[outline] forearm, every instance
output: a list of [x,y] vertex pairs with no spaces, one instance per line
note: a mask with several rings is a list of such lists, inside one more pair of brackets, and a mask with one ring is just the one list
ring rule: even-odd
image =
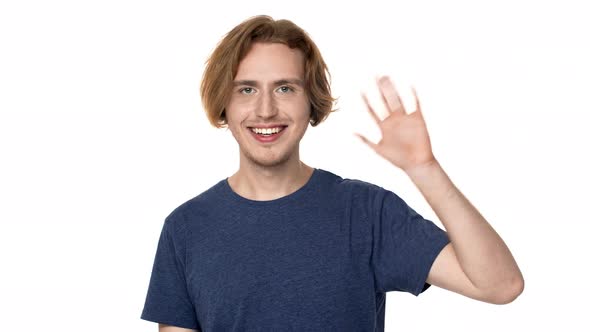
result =
[[418,167],[406,171],[410,178],[418,188],[443,224],[453,245],[458,260],[461,267],[474,286],[483,290],[490,290],[500,287],[522,283],[522,275],[513,257],[505,243],[486,220],[458,189],[453,183],[437,161],[426,166]]

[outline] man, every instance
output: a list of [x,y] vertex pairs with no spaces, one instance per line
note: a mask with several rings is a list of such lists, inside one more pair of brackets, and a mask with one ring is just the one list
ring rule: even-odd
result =
[[166,218],[159,242],[142,319],[160,323],[161,331],[384,331],[385,292],[403,291],[418,295],[432,284],[484,302],[500,304],[512,302],[524,289],[523,277],[508,248],[488,223],[450,181],[432,153],[429,138],[416,94],[417,111],[407,114],[393,85],[387,77],[379,78],[378,85],[390,114],[382,120],[365,99],[367,108],[381,130],[383,139],[376,144],[359,135],[375,151],[408,174],[441,220],[446,232],[418,214],[393,192],[362,181],[344,179],[327,171],[310,167],[299,159],[299,144],[309,124],[316,126],[331,112],[332,104],[326,66],[317,48],[304,31],[290,21],[258,16],[241,23],[226,35],[210,57],[203,77],[201,95],[209,120],[217,127],[227,125],[240,147],[240,163],[238,171],[203,193],[179,206]]

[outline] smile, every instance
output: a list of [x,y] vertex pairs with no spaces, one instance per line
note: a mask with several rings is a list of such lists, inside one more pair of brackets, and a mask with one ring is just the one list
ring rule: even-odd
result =
[[267,128],[251,127],[247,127],[252,134],[254,138],[258,141],[262,143],[271,143],[279,139],[284,132],[287,126],[278,126],[274,127]]
[[262,128],[259,128],[251,127],[250,130],[256,134],[260,135],[269,136],[276,134],[280,132],[287,127]]

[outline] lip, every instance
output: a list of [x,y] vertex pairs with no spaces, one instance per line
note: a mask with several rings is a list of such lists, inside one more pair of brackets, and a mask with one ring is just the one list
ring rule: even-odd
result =
[[286,129],[287,125],[279,124],[263,124],[259,125],[255,125],[247,126],[247,128],[268,128],[285,127]]
[[[277,141],[282,135],[286,130],[288,126],[280,125],[274,125],[272,126],[265,126],[257,127],[259,126],[253,127],[248,127],[248,131],[256,141],[263,143],[271,143]],[[279,133],[266,137],[255,133],[249,128],[274,128],[276,127],[281,127],[283,128]]]

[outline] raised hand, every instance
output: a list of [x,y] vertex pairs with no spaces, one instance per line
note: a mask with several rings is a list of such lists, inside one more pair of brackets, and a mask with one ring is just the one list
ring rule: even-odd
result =
[[413,113],[408,114],[394,85],[389,77],[386,76],[378,78],[377,82],[383,102],[389,114],[383,119],[379,117],[371,106],[365,94],[362,95],[364,101],[368,111],[377,124],[381,132],[382,139],[376,144],[370,141],[364,136],[357,133],[356,135],[376,152],[396,166],[407,172],[412,169],[435,162],[435,158],[433,154],[430,141],[425,122],[423,118],[418,98],[415,90],[412,88],[413,93],[416,103],[416,109]]

